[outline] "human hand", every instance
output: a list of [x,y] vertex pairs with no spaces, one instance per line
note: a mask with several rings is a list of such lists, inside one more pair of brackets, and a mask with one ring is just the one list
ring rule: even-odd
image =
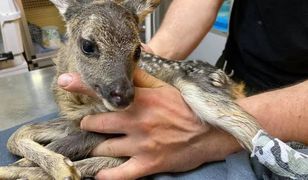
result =
[[[97,179],[133,179],[160,172],[178,172],[190,170],[206,162],[221,160],[228,155],[240,149],[240,147],[233,137],[226,133],[206,125],[202,125],[198,119],[183,100],[178,90],[138,69],[136,71],[135,78],[136,92],[134,103],[126,111],[118,112],[104,113],[85,117],[81,125],[83,129],[103,133],[122,133],[126,136],[107,140],[100,145],[91,153],[96,156],[121,156],[130,157],[128,161],[118,167],[100,171],[97,175]],[[66,90],[95,96],[95,93],[88,89],[81,83],[78,74],[67,74],[72,77],[68,84],[61,86]],[[59,83],[62,80],[60,75]]]
[[142,50],[149,53],[155,54],[151,47],[149,45],[142,43],[141,44]]
[[180,172],[190,170],[197,167],[203,163],[222,159],[227,155],[239,149],[239,147],[233,138],[227,134],[223,132],[202,124],[199,120],[186,104],[183,100],[178,90],[167,84],[152,77],[138,69],[135,78],[135,84],[140,88],[136,88],[136,92],[134,102],[126,111],[105,113],[85,117],[81,123],[81,129],[102,133],[118,133],[125,134],[125,136],[106,140],[93,150],[92,155],[99,156],[130,157],[128,161],[118,167],[100,171],[97,175],[96,179],[133,179],[160,172]]

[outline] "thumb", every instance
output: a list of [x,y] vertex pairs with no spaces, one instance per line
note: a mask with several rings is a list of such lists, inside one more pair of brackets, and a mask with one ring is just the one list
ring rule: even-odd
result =
[[91,89],[89,88],[84,84],[83,83],[79,74],[77,73],[64,73],[66,74],[61,74],[58,78],[57,83],[61,88],[67,91],[76,93],[80,93],[88,95],[92,97],[96,97],[96,93]]
[[145,165],[142,165],[142,163],[138,162],[136,158],[130,158],[129,160],[117,167],[108,169],[104,169],[99,172],[96,176],[95,179],[102,180],[132,180],[149,175],[151,174],[147,171],[147,170]]
[[145,88],[158,88],[167,85],[165,82],[152,76],[139,68],[136,68],[135,72],[134,73],[134,82],[135,86]]

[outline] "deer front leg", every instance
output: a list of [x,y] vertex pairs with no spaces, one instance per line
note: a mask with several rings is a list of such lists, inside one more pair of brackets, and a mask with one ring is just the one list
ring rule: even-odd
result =
[[11,166],[7,167],[0,167],[0,179],[18,179],[37,180],[43,180],[41,179],[48,180],[52,180],[53,178],[45,172],[42,168],[38,167],[18,167]]
[[33,124],[25,125],[18,129],[8,140],[7,147],[10,152],[17,155],[22,156],[19,152],[15,147],[18,145],[16,141],[20,139],[30,139],[38,143],[43,144],[47,144],[58,139],[60,139],[65,137],[69,134],[80,131],[77,124],[74,123],[76,122],[59,119],[55,120],[41,123],[37,123]]
[[35,163],[25,158],[23,158],[19,160],[9,165],[9,166],[13,166],[26,167],[33,167],[37,166]]
[[[7,146],[8,150],[12,153],[20,156],[23,157],[23,155],[19,153],[16,149],[17,144],[16,140],[18,139],[27,138],[41,144],[47,144],[58,139],[62,138],[75,131],[79,131],[76,129],[73,121],[69,121],[61,119],[57,119],[51,121],[31,124],[25,125],[20,128],[9,138]],[[36,164],[31,161],[27,159],[24,158],[10,165],[14,166],[18,166],[27,167],[37,166]]]
[[[101,157],[93,157],[91,158],[90,158],[74,162],[73,163],[76,168],[81,172],[81,178],[94,177],[101,169],[112,168],[118,166],[127,160],[124,158]],[[40,167],[22,167],[11,166],[7,167],[0,167],[0,179],[19,179],[40,180],[52,180],[53,178],[48,174]]]
[[[46,145],[45,147],[53,152],[61,154],[66,157],[73,161],[87,158],[92,150],[100,143],[106,139],[108,135],[106,135],[95,133],[83,131],[79,131],[71,134],[65,137],[57,139]],[[13,166],[28,167],[32,167],[37,166],[36,164],[29,160],[25,158],[24,158],[10,165]]]
[[72,162],[67,158],[62,155],[58,154],[47,149],[46,148],[30,139],[21,139],[16,141],[18,145],[15,148],[22,156],[31,161],[32,161],[42,168],[42,169],[54,178],[64,180],[64,179],[71,180],[78,179],[80,178],[80,174],[78,170],[74,167]]
[[[81,131],[75,132],[67,136],[53,141],[46,146],[45,147],[50,150],[57,153],[61,154],[66,157],[70,158],[72,160],[83,159],[87,157],[93,148],[97,146],[97,144],[101,142],[106,139],[106,135]],[[102,168],[107,167],[113,167],[120,162],[123,162],[115,158],[104,157],[102,158],[95,158],[91,160],[84,161],[80,161],[77,168],[81,168],[85,174],[85,171],[87,175],[82,177],[94,176],[95,171],[96,172]],[[28,167],[37,166],[37,165],[28,160],[29,159],[24,158],[11,165],[14,166],[19,166]],[[31,175],[31,172],[27,173]],[[27,171],[26,167],[24,170]],[[14,171],[14,169],[10,171]]]
[[[26,158],[27,160],[22,160],[19,164],[25,164],[32,165],[27,161],[28,160],[33,162],[39,166],[45,171],[53,177],[57,179],[66,179],[64,178],[79,179],[79,172],[73,167],[73,163],[67,158],[62,155],[56,153],[49,150],[38,143],[39,142],[43,144],[62,138],[75,131],[79,129],[75,129],[76,125],[72,124],[74,122],[62,120],[58,121],[54,121],[29,125],[24,126],[15,132],[10,138],[7,145],[8,148],[12,153]],[[0,175],[0,179],[2,178]]]

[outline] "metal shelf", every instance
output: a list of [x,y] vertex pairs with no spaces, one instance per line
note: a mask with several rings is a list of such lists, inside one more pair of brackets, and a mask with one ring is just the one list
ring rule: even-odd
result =
[[32,59],[30,66],[31,70],[43,68],[53,66],[54,64],[52,60],[56,55],[58,51],[59,50],[53,50],[55,51],[51,51],[46,53],[42,53],[36,54],[36,58]]
[[[12,65],[13,61],[3,62],[2,63],[0,67],[0,77],[4,77],[13,75],[20,74],[26,72],[28,72],[28,66],[23,56],[22,55],[16,56],[15,59],[17,59],[21,62],[23,63],[19,64]],[[4,63],[6,64],[3,64]]]

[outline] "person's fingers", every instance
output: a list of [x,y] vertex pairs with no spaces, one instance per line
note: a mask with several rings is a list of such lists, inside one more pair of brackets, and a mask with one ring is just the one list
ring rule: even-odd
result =
[[97,97],[95,91],[91,89],[90,89],[85,85],[82,82],[79,74],[75,73],[68,73],[60,75],[57,81],[58,85],[63,89],[68,91],[71,92],[79,93],[88,95],[92,97]]
[[142,50],[146,52],[154,54],[153,50],[149,47],[151,46],[146,45],[148,44],[141,43]]
[[137,179],[145,176],[150,174],[148,174],[149,170],[149,164],[145,164],[141,162],[140,162],[135,158],[133,157],[121,165],[117,167],[108,169],[104,169],[99,172],[96,176],[95,179],[102,180],[130,180]]
[[101,143],[92,150],[91,155],[94,156],[99,156],[118,157],[128,157],[133,155],[132,152],[134,152],[135,142],[132,142],[132,139],[127,137],[128,136],[122,136],[120,137],[110,138]]
[[161,87],[167,85],[166,83],[154,77],[142,70],[138,68],[136,68],[134,75],[134,85],[138,87],[149,88],[156,88]]
[[80,125],[81,129],[94,132],[103,133],[126,133],[126,130],[130,127],[129,123],[130,125],[132,122],[133,117],[130,116],[130,114],[124,111],[120,111],[122,112],[111,112],[85,116],[82,120]]

